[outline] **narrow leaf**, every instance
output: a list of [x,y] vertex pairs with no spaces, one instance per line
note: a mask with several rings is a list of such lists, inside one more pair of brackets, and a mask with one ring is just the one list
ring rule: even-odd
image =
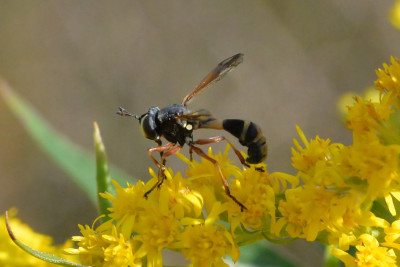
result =
[[70,267],[68,266],[77,267],[87,267],[89,266],[73,263],[65,260],[57,256],[47,253],[35,250],[26,245],[17,239],[16,238],[10,227],[8,217],[8,211],[6,211],[5,216],[7,230],[10,237],[15,244],[23,250],[29,254],[39,259],[44,261],[62,266],[65,266]]
[[[112,192],[111,179],[109,173],[107,157],[104,144],[103,144],[99,128],[97,123],[95,121],[94,126],[94,139],[96,155],[96,173],[97,189],[98,193]],[[100,214],[106,215],[109,213],[108,208],[112,206],[109,200],[102,197],[98,194],[98,202]]]
[[[93,203],[97,203],[97,193],[95,179],[95,162],[94,157],[53,128],[35,109],[16,94],[8,85],[4,80],[0,78],[0,94],[4,99],[6,103],[22,123],[25,129],[34,140],[50,157],[60,167],[66,172],[81,189],[85,191]],[[121,183],[125,183],[128,176],[121,171],[114,167],[110,168],[111,177]]]
[[272,266],[289,267],[302,266],[297,262],[295,262],[293,258],[289,257],[283,253],[279,251],[278,247],[261,241],[257,243],[249,245],[244,246],[240,248],[241,252],[241,256],[238,262],[237,266]]
[[338,267],[342,266],[342,265],[341,261],[337,258],[330,252],[331,246],[325,246],[324,261],[324,267]]

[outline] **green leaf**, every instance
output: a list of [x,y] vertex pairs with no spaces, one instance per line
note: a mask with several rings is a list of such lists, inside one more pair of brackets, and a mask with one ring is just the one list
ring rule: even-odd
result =
[[[104,144],[103,144],[99,128],[97,123],[95,121],[94,126],[94,139],[96,155],[96,171],[97,189],[98,193],[103,193],[112,191],[111,183],[111,179],[109,174],[108,163],[107,157]],[[108,215],[109,213],[108,208],[112,206],[109,200],[102,197],[98,194],[98,202],[100,214]]]
[[238,263],[238,266],[261,266],[265,267],[270,266],[290,267],[301,266],[297,263],[294,263],[285,255],[280,252],[270,244],[266,242],[261,241],[254,244],[244,246],[240,248],[241,252],[241,256]]
[[325,246],[324,261],[324,267],[339,267],[343,266],[342,262],[337,258],[331,254],[330,250],[331,246]]
[[[4,99],[6,103],[22,123],[25,129],[34,140],[50,157],[60,167],[67,173],[80,188],[86,192],[91,201],[95,204],[97,203],[97,196],[96,183],[94,178],[96,169],[94,157],[86,151],[68,139],[62,134],[53,128],[35,109],[16,94],[8,85],[5,81],[0,78],[0,94]],[[128,175],[114,167],[110,168],[111,177],[120,183],[125,183],[126,179]]]
[[[378,199],[374,201],[371,208],[371,212],[373,212],[375,216],[377,216],[384,219],[390,223],[393,223],[396,219],[396,217],[392,216],[389,211],[386,204],[384,199],[382,198],[378,198]],[[397,202],[396,200],[395,205]]]
[[26,245],[17,239],[16,238],[10,227],[8,219],[8,212],[6,211],[5,217],[7,230],[10,237],[16,245],[29,254],[35,257],[44,261],[62,266],[84,267],[88,267],[89,266],[73,263],[65,260],[57,256],[47,253],[35,250]]

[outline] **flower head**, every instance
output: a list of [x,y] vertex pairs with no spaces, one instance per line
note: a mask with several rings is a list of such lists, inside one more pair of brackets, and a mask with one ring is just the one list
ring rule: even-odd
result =
[[70,248],[65,250],[68,253],[74,255],[78,255],[83,264],[93,266],[105,266],[109,267],[126,266],[141,266],[141,259],[135,258],[133,254],[133,249],[137,249],[138,243],[123,237],[123,233],[118,233],[116,227],[108,222],[107,222],[94,229],[93,227],[79,225],[82,236],[74,236],[72,240],[78,243],[79,249]]
[[359,237],[358,245],[357,243],[356,247],[357,251],[354,257],[340,249],[334,248],[331,249],[331,253],[345,263],[346,267],[367,266],[392,267],[397,266],[396,259],[397,258],[393,250],[385,247],[380,246],[376,238],[368,234],[364,234]]
[[186,221],[189,223],[180,234],[177,239],[175,246],[180,248],[183,254],[186,258],[191,260],[194,266],[229,266],[222,261],[223,257],[228,254],[236,261],[239,255],[237,245],[234,243],[233,238],[229,230],[221,224],[215,222],[219,214],[226,209],[218,202],[216,202],[213,207],[209,216],[204,222],[199,223],[199,221],[193,221],[192,225],[190,220]]
[[[333,143],[330,139],[317,136],[309,140],[299,126],[297,130],[302,144],[295,139],[292,151],[292,165],[298,173],[292,174],[280,172],[269,174],[263,162],[251,167],[236,166],[228,156],[229,144],[223,153],[214,154],[210,148],[207,156],[203,153],[201,161],[192,161],[178,153],[178,157],[189,166],[184,175],[162,168],[158,174],[150,168],[150,180],[146,183],[139,181],[135,185],[127,184],[125,188],[114,181],[115,194],[102,192],[101,196],[112,203],[107,220],[95,228],[96,219],[91,227],[79,225],[81,236],[72,237],[79,247],[66,249],[69,254],[78,255],[82,263],[93,266],[163,266],[162,251],[171,250],[180,252],[195,266],[227,266],[222,259],[229,255],[235,262],[240,256],[239,246],[264,238],[279,242],[283,238],[303,238],[309,241],[317,240],[332,247],[331,253],[344,262],[346,266],[396,266],[396,254],[400,253],[400,220],[393,221],[398,209],[396,201],[400,200],[400,119],[400,60],[392,57],[390,66],[385,64],[383,69],[377,71],[378,78],[375,83],[375,97],[354,97],[354,101],[347,109],[347,128],[353,132],[353,143],[348,145]],[[0,253],[0,262],[9,263],[11,252]],[[352,247],[357,250],[354,257],[347,252]],[[52,241],[41,237],[46,244]],[[149,189],[156,189],[148,196]]]
[[275,188],[279,187],[279,179],[270,179],[268,173],[257,171],[253,168],[249,169],[241,169],[232,163],[228,156],[229,145],[225,152],[213,155],[210,148],[209,156],[217,160],[223,174],[228,181],[232,194],[247,207],[247,211],[242,212],[239,205],[226,195],[217,166],[204,159],[199,162],[189,160],[180,154],[179,157],[190,166],[186,172],[188,178],[184,178],[180,173],[174,174],[171,169],[166,169],[164,173],[166,177],[161,187],[153,191],[146,200],[143,195],[158,181],[157,173],[150,169],[151,179],[146,183],[139,181],[136,185],[127,184],[126,188],[113,181],[116,188],[115,195],[107,193],[101,195],[112,202],[109,215],[110,219],[96,228],[87,226],[80,226],[82,235],[72,238],[78,243],[79,249],[69,249],[70,253],[79,255],[83,263],[97,266],[103,264],[107,266],[131,266],[146,261],[148,266],[162,266],[162,251],[168,249],[179,251],[196,266],[224,266],[223,258],[229,255],[235,262],[239,255],[239,248],[235,241],[236,237],[235,229],[241,224],[250,229],[259,230],[269,227],[275,220]]

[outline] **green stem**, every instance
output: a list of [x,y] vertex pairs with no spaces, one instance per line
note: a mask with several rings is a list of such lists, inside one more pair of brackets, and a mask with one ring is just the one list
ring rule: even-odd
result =
[[106,215],[110,214],[108,208],[110,208],[111,204],[109,200],[101,197],[99,193],[111,192],[111,180],[109,172],[107,156],[104,145],[101,138],[100,131],[96,122],[94,124],[94,139],[96,155],[96,176],[98,196],[98,205],[100,213]]

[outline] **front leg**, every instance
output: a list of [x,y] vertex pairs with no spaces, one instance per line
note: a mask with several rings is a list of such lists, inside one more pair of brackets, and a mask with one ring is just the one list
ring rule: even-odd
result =
[[[160,139],[156,140],[156,141],[158,145],[158,147],[162,146],[162,141]],[[162,158],[164,152],[162,151],[158,152],[160,153],[160,158]],[[166,161],[164,159],[164,161],[160,163],[164,166],[166,165]]]
[[[168,157],[175,154],[179,152],[182,147],[180,146],[176,146],[165,152],[162,157],[163,166],[159,169],[158,177],[162,177],[161,181],[157,184],[156,185],[159,189],[166,177],[164,173],[165,169],[166,156],[167,157]],[[154,189],[153,187],[152,191]]]
[[[167,145],[152,148],[148,150],[148,151],[152,149],[149,153],[151,156],[151,152],[154,151],[162,152],[163,154],[161,158],[161,164],[157,162],[159,167],[158,178],[158,180],[156,184],[149,190],[143,195],[146,199],[150,193],[157,187],[159,188],[163,182],[165,178],[164,172],[165,168],[164,162],[165,163],[166,162],[166,158],[179,152],[182,147],[178,145],[179,146],[173,147],[176,145],[172,143],[168,143]],[[156,161],[154,157],[151,158]]]
[[[150,193],[158,186],[163,182],[164,178],[164,168],[165,164],[164,151],[168,151],[176,144],[172,143],[168,143],[168,144],[161,146],[154,147],[150,148],[147,150],[148,154],[153,161],[159,169],[158,174],[158,180],[156,184],[149,190],[143,195],[146,199]],[[156,160],[152,154],[152,152],[160,152],[161,158],[161,163]],[[160,144],[162,142],[160,141],[156,143]]]

